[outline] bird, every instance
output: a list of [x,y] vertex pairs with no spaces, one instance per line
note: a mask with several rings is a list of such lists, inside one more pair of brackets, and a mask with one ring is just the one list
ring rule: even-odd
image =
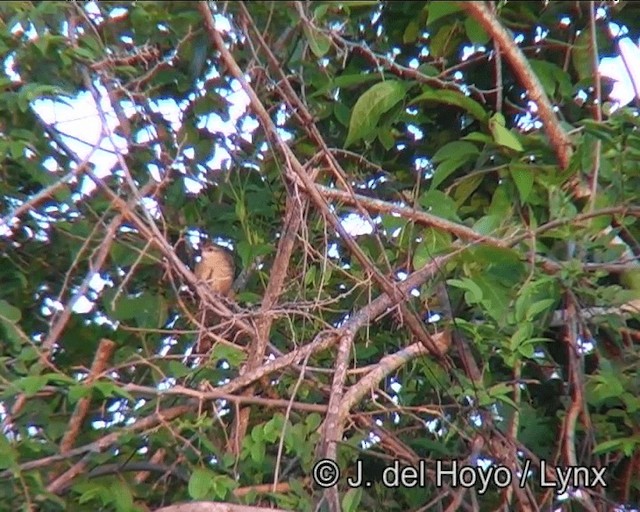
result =
[[[200,261],[195,264],[194,273],[198,280],[207,285],[211,291],[225,297],[231,298],[233,294],[233,286],[235,270],[234,258],[231,252],[226,248],[214,243],[205,243],[202,248],[201,257]],[[212,311],[208,311],[203,303],[200,307],[200,317],[204,328],[214,327],[220,320],[217,314]],[[210,336],[208,336],[202,331],[199,337],[196,350],[198,354],[204,354],[208,353],[213,344]]]
[[212,243],[206,243],[202,249],[201,259],[196,265],[194,271],[197,278],[207,284],[213,292],[229,297],[232,291],[235,271],[235,266],[233,257],[229,250],[219,245]]

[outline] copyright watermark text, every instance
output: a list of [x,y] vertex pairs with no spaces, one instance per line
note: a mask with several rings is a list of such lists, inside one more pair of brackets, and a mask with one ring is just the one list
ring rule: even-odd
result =
[[[530,475],[530,461],[525,459],[523,468],[516,477],[508,467],[500,465],[494,465],[483,467],[462,464],[456,461],[447,462],[435,460],[435,469],[428,470],[426,460],[421,460],[417,466],[408,466],[396,461],[382,470],[381,483],[389,488],[406,487],[426,487],[430,482],[439,487],[446,485],[453,487],[475,488],[479,494],[483,494],[492,488],[504,488],[515,484],[524,487]],[[542,460],[536,483],[542,487],[555,489],[556,493],[562,494],[570,488],[584,487],[607,486],[604,477],[607,468],[583,467],[547,467],[546,461]],[[335,461],[328,459],[321,459],[314,465],[312,475],[314,481],[319,487],[326,488],[334,486],[341,480],[340,468]],[[349,487],[370,487],[374,482],[365,478],[367,474],[362,460],[356,461],[355,474],[348,476],[345,481]],[[514,483],[514,477],[519,480]]]

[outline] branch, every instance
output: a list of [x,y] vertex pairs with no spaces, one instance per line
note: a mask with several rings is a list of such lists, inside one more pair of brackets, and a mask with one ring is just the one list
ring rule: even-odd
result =
[[355,332],[351,330],[345,330],[340,338],[335,366],[335,371],[332,383],[327,413],[322,429],[320,438],[320,442],[317,446],[316,458],[321,459],[325,458],[335,460],[337,457],[337,444],[342,438],[342,423],[340,415],[341,404],[343,400],[343,392],[353,340],[355,336]]
[[[71,448],[80,430],[89,408],[90,402],[90,397],[83,397],[78,401],[70,419],[68,428],[64,435],[60,444],[60,452],[65,453]],[[97,350],[88,376],[85,382],[89,386],[105,369],[116,347],[116,343],[104,337],[100,342]]]
[[182,386],[176,386],[166,389],[162,389],[134,384],[124,384],[122,387],[123,391],[149,397],[150,396],[160,397],[165,396],[182,396],[189,397],[201,401],[210,401],[222,399],[235,404],[257,404],[265,407],[284,408],[290,407],[294,409],[310,412],[317,412],[321,413],[327,410],[326,406],[319,404],[313,404],[294,401],[283,399],[275,399],[257,396],[238,396],[233,394],[221,392],[218,387],[207,391],[200,391]]
[[530,97],[536,104],[551,145],[554,149],[562,170],[568,167],[572,151],[572,146],[569,136],[562,127],[544,90],[537,76],[531,67],[522,51],[514,42],[512,34],[508,32],[490,11],[486,3],[481,1],[457,2],[465,10],[476,20],[495,41],[500,48],[511,67]]
[[397,214],[404,218],[451,233],[461,239],[476,242],[487,242],[497,247],[508,247],[509,244],[500,239],[480,234],[465,225],[450,221],[419,210],[415,208],[395,204],[382,200],[373,198],[359,194],[351,194],[345,191],[317,184],[315,187],[321,194],[327,198],[339,200],[346,204],[355,205],[359,203],[368,209],[382,213]]
[[[240,68],[231,53],[225,45],[221,35],[216,28],[212,14],[206,2],[199,2],[199,8],[204,18],[207,31],[215,47],[220,53],[221,58],[232,76],[238,81],[249,98],[251,106],[264,128],[267,136],[275,142],[275,147],[279,149],[288,165],[286,169],[289,178],[295,183],[302,183],[311,200],[328,222],[344,241],[349,250],[360,263],[371,275],[386,294],[395,299],[403,308],[406,296],[401,293],[397,284],[386,277],[378,270],[351,235],[346,230],[337,216],[329,207],[325,199],[315,187],[313,177],[309,175],[301,163],[288,145],[284,143],[268,113],[253,89],[246,80]],[[415,337],[420,340],[427,346],[434,345],[430,340],[430,336],[418,316],[405,307],[403,311],[405,318],[405,322]],[[266,337],[261,340],[261,353],[264,354],[267,342]]]
[[70,450],[64,454],[57,454],[24,463],[15,468],[0,472],[0,478],[8,478],[15,477],[15,471],[24,471],[46,467],[57,462],[70,459],[77,456],[92,452],[102,452],[117,442],[121,437],[150,428],[155,427],[163,423],[174,419],[190,412],[193,408],[188,405],[183,405],[160,411],[155,413],[134,423],[129,427],[109,434],[91,443]]
[[[344,325],[338,329],[318,333],[312,342],[301,347],[240,376],[218,389],[223,393],[233,393],[272,373],[303,361],[311,355],[330,348],[338,341],[339,336],[348,330],[355,332],[368,324],[378,316],[397,304],[396,299],[386,294],[382,294],[367,305],[352,315]],[[398,284],[402,293],[407,293],[414,288],[418,287],[438,273],[439,269],[461,251],[456,251],[447,255],[439,256],[419,270],[409,275],[405,281]]]
[[[403,365],[412,360],[427,353],[426,348],[420,343],[415,343],[400,350],[393,354],[388,355],[381,359],[374,369],[352,386],[349,389],[345,394],[339,406],[339,426],[344,425],[350,410],[384,378]],[[451,336],[448,331],[444,331],[433,336],[434,339],[444,351],[451,343]],[[340,435],[339,440],[343,435],[340,429]]]
[[[245,366],[245,371],[249,371],[258,367],[263,361],[267,346],[273,318],[271,315],[264,314],[273,308],[281,294],[294,246],[295,236],[300,229],[307,200],[289,195],[287,203],[287,210],[282,237],[279,242],[268,285],[263,298],[261,309],[262,314],[258,323],[254,340],[249,350],[249,357]],[[221,54],[221,58],[234,78],[238,81],[249,98],[251,106],[258,117],[268,137],[272,139],[276,148],[280,150],[287,163],[294,157],[278,134],[277,130],[268,113],[253,89],[246,80],[242,71],[225,45],[220,34],[215,27],[215,23],[207,2],[199,2],[199,9],[205,21],[205,27],[214,46]],[[240,444],[246,433],[249,417],[249,409],[242,409],[234,422],[231,438],[231,453],[240,454]],[[296,160],[302,174],[307,174]]]

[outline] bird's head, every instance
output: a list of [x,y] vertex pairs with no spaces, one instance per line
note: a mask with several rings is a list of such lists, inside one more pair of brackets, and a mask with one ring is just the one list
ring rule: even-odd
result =
[[202,245],[201,251],[201,255],[202,259],[219,259],[220,263],[224,262],[229,266],[234,267],[234,260],[232,252],[227,248],[212,242],[208,241]]

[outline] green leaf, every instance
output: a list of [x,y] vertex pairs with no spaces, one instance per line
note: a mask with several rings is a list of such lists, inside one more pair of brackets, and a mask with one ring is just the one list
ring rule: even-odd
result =
[[16,474],[20,473],[17,467],[17,454],[15,450],[15,445],[8,441],[8,436],[4,435],[0,437],[0,468],[2,470],[11,468],[12,470],[16,470]]
[[590,38],[590,31],[585,29],[580,32],[574,41],[571,52],[571,58],[573,66],[581,80],[592,77],[593,71],[593,67],[590,48],[591,43]]
[[111,495],[117,512],[135,512],[133,496],[129,487],[121,482],[111,484]]
[[265,426],[267,425],[256,425],[251,431],[250,435],[252,440],[252,441],[257,442],[255,443],[261,442],[265,439],[264,435],[265,431]]
[[349,0],[348,2],[344,2],[337,0],[333,0],[327,3],[332,4],[342,5],[346,8],[369,7],[379,5],[379,0]]
[[14,324],[20,321],[21,317],[21,311],[17,308],[13,306],[6,301],[2,299],[0,302],[0,318],[4,321]]
[[74,47],[71,51],[74,56],[79,57],[80,60],[86,60],[92,62],[96,60],[96,53],[92,50],[87,48],[79,47]]
[[437,77],[440,73],[440,72],[437,67],[427,63],[423,63],[418,66],[418,71],[424,75],[427,76],[433,77]]
[[533,187],[534,179],[533,172],[530,167],[523,165],[512,165],[510,168],[512,179],[513,179],[519,194],[520,199],[524,204],[529,196]]
[[621,379],[621,375],[612,368],[607,370],[603,370],[597,375],[591,376],[588,388],[592,389],[597,399],[601,402],[607,399],[617,397],[624,392],[624,387]]
[[339,76],[333,79],[323,92],[337,88],[346,89],[366,83],[380,80],[380,74],[376,73],[359,73],[357,74],[347,74]]
[[560,67],[553,63],[547,61],[531,60],[530,63],[532,68],[538,77],[547,95],[553,97],[558,91],[563,97],[572,94],[572,86],[569,74]]
[[466,156],[473,156],[478,155],[479,151],[476,145],[465,141],[453,141],[440,148],[433,156],[432,160],[435,164],[443,161],[463,155]]
[[212,482],[216,475],[216,474],[209,470],[202,468],[196,468],[189,479],[188,486],[188,492],[191,498],[195,500],[200,500],[206,498],[212,488]]
[[19,350],[19,347],[24,344],[25,340],[23,337],[23,334],[17,325],[12,322],[6,321],[3,318],[0,322],[4,329],[5,338],[4,341],[11,342],[13,350]]
[[455,189],[454,198],[457,208],[464,204],[467,200],[477,189],[483,181],[485,176],[482,174],[478,174],[469,176],[467,176],[458,183]]
[[328,52],[331,46],[331,39],[325,34],[310,24],[304,23],[303,30],[307,39],[310,48],[316,57],[321,58]]
[[253,442],[250,447],[250,454],[251,460],[257,464],[261,464],[264,461],[266,452],[266,446],[264,442]]
[[457,23],[442,26],[431,39],[431,43],[429,49],[434,58],[449,58],[457,48],[461,41],[461,26]]
[[357,511],[362,497],[362,488],[352,488],[345,494],[342,500],[342,512],[353,512]]
[[305,419],[305,423],[307,432],[311,433],[316,431],[320,425],[322,421],[322,417],[317,413],[310,413]]
[[517,346],[517,353],[523,357],[530,359],[534,357],[536,349],[537,340],[529,339]]
[[422,233],[422,241],[416,247],[413,260],[413,266],[417,269],[421,268],[432,261],[435,255],[448,251],[451,247],[452,242],[450,233],[432,228],[425,228]]
[[475,44],[482,45],[486,44],[490,39],[489,35],[487,33],[484,29],[473,17],[470,16],[466,18],[464,25],[466,33],[470,41]]
[[461,11],[461,7],[457,4],[453,2],[430,2],[427,7],[428,15],[426,25],[428,26],[438,20],[453,13]]
[[225,360],[233,367],[237,367],[244,362],[247,356],[246,352],[237,347],[232,346],[220,343],[217,343],[211,352],[211,357],[215,360]]
[[172,378],[178,379],[187,375],[191,374],[191,369],[181,362],[180,361],[170,360],[168,363],[168,372]]
[[376,129],[381,115],[389,110],[405,97],[406,87],[404,83],[399,81],[388,80],[374,85],[363,94],[357,101],[353,109],[351,116],[348,133],[345,143],[346,148],[358,140],[365,138]]
[[18,93],[18,104],[21,111],[24,112],[28,109],[32,101],[46,97],[48,98],[52,98],[60,96],[66,97],[67,95],[64,90],[59,87],[47,84],[31,83],[27,83],[21,87]]
[[478,142],[486,144],[493,142],[493,139],[488,135],[484,133],[480,132],[473,132],[461,138],[461,140],[465,140],[469,141]]
[[313,18],[317,21],[322,21],[325,17],[330,5],[329,3],[323,3],[318,6],[314,9]]
[[[489,388],[488,393],[491,398],[507,404],[516,410],[518,408],[514,401],[510,398],[509,394],[513,391],[511,384],[501,383],[496,385]],[[484,405],[489,405],[489,402]]]
[[502,146],[507,147],[521,153],[524,149],[515,135],[504,126],[505,122],[504,117],[500,114],[494,114],[489,121],[489,129],[493,136],[496,143]]
[[479,153],[478,148],[474,144],[464,141],[453,141],[440,148],[433,156],[432,161],[435,163],[441,162],[435,170],[431,182],[430,189],[435,189],[453,173],[469,161],[473,161]]
[[510,197],[506,186],[498,186],[494,192],[490,205],[487,211],[490,215],[496,215],[504,219],[508,218],[511,210],[513,207],[513,202],[511,197]]
[[[139,327],[157,328],[163,326],[166,321],[168,312],[166,300],[160,295],[156,295],[150,292],[146,292],[136,297],[122,297],[117,300],[113,313],[115,319],[123,321],[135,319]],[[106,300],[108,306],[111,300]],[[105,293],[105,299],[109,295]]]
[[83,384],[72,386],[68,389],[68,396],[71,403],[75,403],[82,398],[86,397],[91,395],[91,388]]
[[520,324],[515,333],[511,337],[510,345],[510,349],[513,351],[517,350],[519,346],[529,339],[531,337],[533,330],[533,325],[528,322]]
[[480,121],[485,121],[489,118],[487,113],[482,105],[460,92],[449,90],[433,89],[425,87],[424,91],[409,103],[412,105],[421,101],[426,101],[446,104],[459,107],[466,111],[475,118]]
[[454,200],[446,194],[437,190],[429,190],[422,194],[419,199],[420,205],[431,214],[449,220],[460,221],[457,211],[457,206]]
[[521,264],[520,255],[516,250],[509,248],[491,246],[491,245],[482,244],[472,249],[472,253],[474,261],[485,265],[502,267],[517,264]]
[[349,122],[350,112],[347,106],[340,102],[335,102],[333,109],[334,114],[339,123],[345,127],[348,127]]
[[478,303],[483,300],[483,290],[477,285],[475,281],[469,278],[464,278],[462,279],[451,279],[447,280],[447,284],[454,287],[462,289],[468,291],[465,294],[465,299],[469,305],[472,305]]
[[[79,503],[82,504],[89,502],[106,494],[104,487],[97,483],[86,482],[88,483],[82,483],[76,486],[75,487],[76,492],[80,492]],[[102,501],[104,502],[104,498]]]
[[431,180],[430,189],[434,190],[452,174],[466,164],[471,159],[469,155],[459,155],[444,161],[437,166],[434,172]]
[[486,310],[497,322],[502,323],[506,318],[507,313],[510,300],[509,294],[509,290],[494,280],[484,275],[478,275],[474,277],[475,284],[482,290],[482,303]]
[[533,60],[532,58],[529,62],[531,66],[541,83],[546,94],[551,97],[555,95],[557,82],[555,78],[551,63],[545,61]]
[[134,397],[115,383],[103,380],[92,383],[92,387],[96,389],[102,396],[106,398],[115,397],[119,397],[124,398],[132,402],[136,402],[135,401]]
[[552,298],[544,299],[536,302],[527,308],[526,315],[525,314],[526,319],[530,321],[534,319],[538,314],[548,309],[555,304],[556,300]]
[[274,442],[281,434],[284,423],[283,417],[280,415],[276,415],[268,421],[264,426],[262,430],[262,434],[265,440],[269,442]]
[[640,267],[637,269],[633,269],[625,270],[619,275],[620,282],[624,287],[631,291],[638,293],[640,299]]
[[395,144],[395,138],[393,137],[392,130],[390,126],[382,126],[377,130],[377,135],[378,139],[384,148],[385,150],[389,151]]
[[316,279],[317,267],[314,266],[309,268],[309,269],[305,274],[304,278],[304,282],[305,286],[314,285],[315,285]]
[[477,221],[473,226],[473,230],[482,235],[492,235],[500,226],[505,217],[493,214],[495,215],[488,215],[484,216]]
[[605,441],[596,445],[593,449],[593,454],[600,454],[617,451],[621,449],[630,456],[640,444],[640,435],[634,435],[636,436],[624,437]]
[[48,377],[45,375],[33,375],[20,378],[14,383],[17,388],[22,390],[27,396],[33,396],[44,388],[48,383]]
[[640,410],[640,398],[628,392],[624,392],[620,397],[625,406],[626,411],[630,414],[632,414]]
[[212,487],[215,497],[222,500],[229,494],[229,492],[237,487],[237,483],[232,479],[226,475],[216,475],[212,481]]
[[391,235],[399,229],[402,230],[407,226],[408,220],[397,215],[389,214],[382,214],[381,217],[381,224],[387,234]]
[[[20,159],[22,157],[27,146],[23,141],[12,141],[9,146],[10,152],[11,157],[16,160]],[[29,102],[22,102],[19,98],[18,103],[20,105],[20,109],[24,112],[29,108]]]
[[403,34],[403,43],[406,44],[415,43],[420,33],[420,26],[416,20],[411,20],[407,25]]

